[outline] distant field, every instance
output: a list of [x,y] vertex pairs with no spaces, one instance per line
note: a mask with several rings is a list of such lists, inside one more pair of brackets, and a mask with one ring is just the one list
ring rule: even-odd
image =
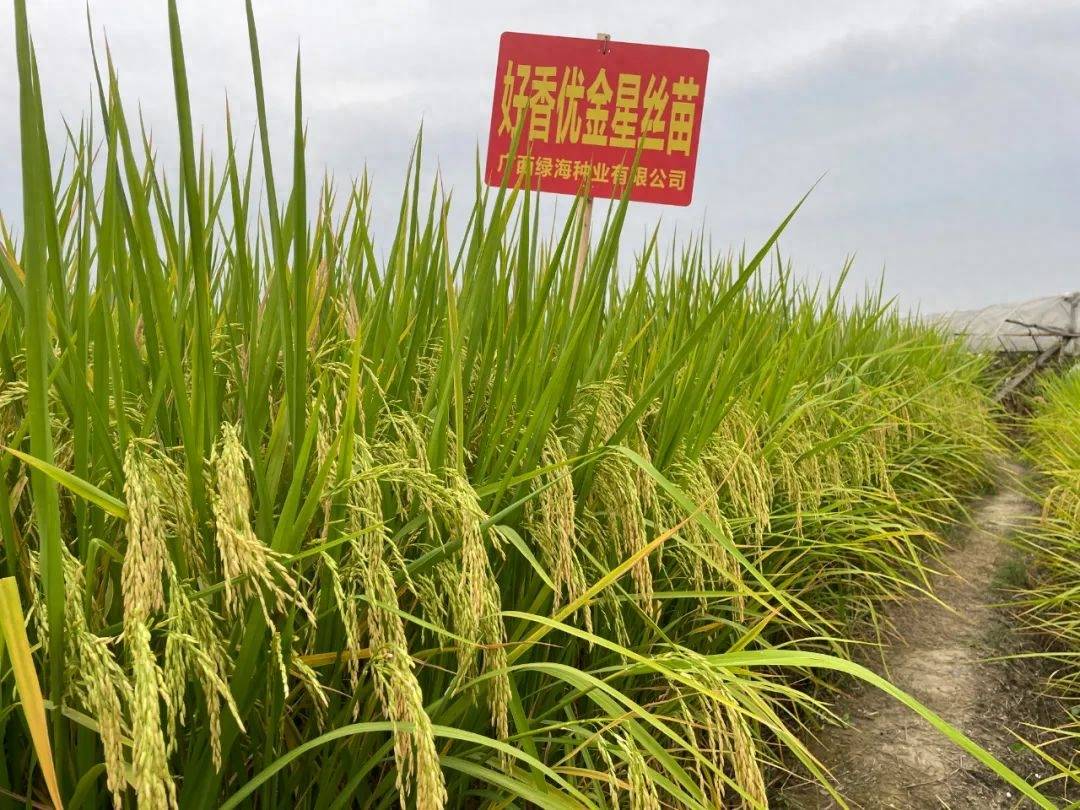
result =
[[304,158],[302,83],[297,69],[292,183],[275,187],[265,110],[253,15],[250,42],[260,115],[253,154],[239,134],[212,157],[195,143],[176,5],[169,6],[181,173],[167,177],[102,52],[98,54],[100,106],[70,128],[64,156],[47,153],[46,122],[22,0],[16,1],[25,222],[4,224],[0,268],[0,480],[5,658],[0,670],[0,809],[63,799],[67,807],[226,807],[765,807],[782,758],[810,779],[829,781],[802,741],[805,723],[829,715],[822,700],[845,672],[888,691],[1019,790],[1039,800],[1033,788],[923,707],[850,660],[854,640],[877,637],[879,603],[924,587],[942,536],[968,497],[985,487],[1002,441],[982,378],[987,362],[940,333],[911,323],[873,295],[845,304],[838,288],[808,291],[771,258],[784,224],[754,256],[712,256],[707,237],[644,244],[635,268],[616,268],[626,200],[604,212],[579,278],[577,208],[553,236],[540,231],[539,199],[521,191],[477,188],[464,231],[450,234],[441,189],[421,187],[417,147],[392,242],[376,245],[368,226],[369,186],[309,183]]

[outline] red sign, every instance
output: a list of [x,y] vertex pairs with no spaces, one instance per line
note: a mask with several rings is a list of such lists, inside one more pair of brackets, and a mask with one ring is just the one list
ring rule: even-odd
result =
[[[577,195],[587,186],[590,196],[617,197],[629,186],[631,200],[679,205],[691,203],[709,55],[705,50],[610,41],[506,32],[501,36],[488,147],[485,181],[499,186],[509,165],[508,186],[528,184],[532,189]],[[513,137],[521,128],[516,151],[512,147]],[[633,166],[640,139],[641,159]]]

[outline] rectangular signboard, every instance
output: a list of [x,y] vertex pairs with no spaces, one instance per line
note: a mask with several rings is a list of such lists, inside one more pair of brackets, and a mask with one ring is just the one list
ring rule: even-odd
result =
[[[581,193],[587,180],[589,196],[617,197],[629,186],[631,200],[678,205],[691,203],[709,55],[705,50],[588,39],[506,32],[501,36],[484,180],[491,185],[500,185],[509,164],[509,186],[528,184],[536,190],[572,194]],[[642,151],[636,170],[633,165],[640,138]],[[516,152],[512,150],[513,135],[521,127]]]

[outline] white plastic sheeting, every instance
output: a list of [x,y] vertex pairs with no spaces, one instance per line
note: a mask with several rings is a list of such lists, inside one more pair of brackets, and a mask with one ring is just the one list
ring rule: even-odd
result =
[[[1055,333],[1076,334],[1080,329],[1080,292],[1070,294],[1038,298],[1018,303],[997,305],[975,310],[958,311],[930,317],[952,333],[966,337],[970,347],[976,351],[1007,352],[1038,352],[1051,347],[1061,338]],[[1073,355],[1080,355],[1080,339],[1067,341],[1066,352]]]

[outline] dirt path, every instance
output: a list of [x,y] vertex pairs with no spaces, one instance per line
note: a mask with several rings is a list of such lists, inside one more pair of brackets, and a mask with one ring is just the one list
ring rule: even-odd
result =
[[[947,608],[927,597],[891,606],[885,616],[899,637],[868,664],[994,753],[1030,781],[1040,769],[1037,759],[1017,750],[1007,728],[1022,729],[1024,723],[1038,722],[1038,673],[1024,662],[988,662],[983,659],[1018,649],[1001,612],[992,605],[1003,597],[995,588],[996,580],[1016,556],[1004,540],[1031,512],[1032,506],[1018,491],[1019,466],[1004,463],[997,488],[973,507],[971,528],[958,537],[943,561],[951,572],[935,576],[934,591]],[[836,712],[850,721],[849,728],[824,728],[814,750],[835,776],[841,793],[856,808],[1009,808],[1017,806],[1017,793],[901,705],[874,689],[861,689],[841,700]],[[788,790],[777,804],[792,808],[827,808],[836,806],[819,786]]]

